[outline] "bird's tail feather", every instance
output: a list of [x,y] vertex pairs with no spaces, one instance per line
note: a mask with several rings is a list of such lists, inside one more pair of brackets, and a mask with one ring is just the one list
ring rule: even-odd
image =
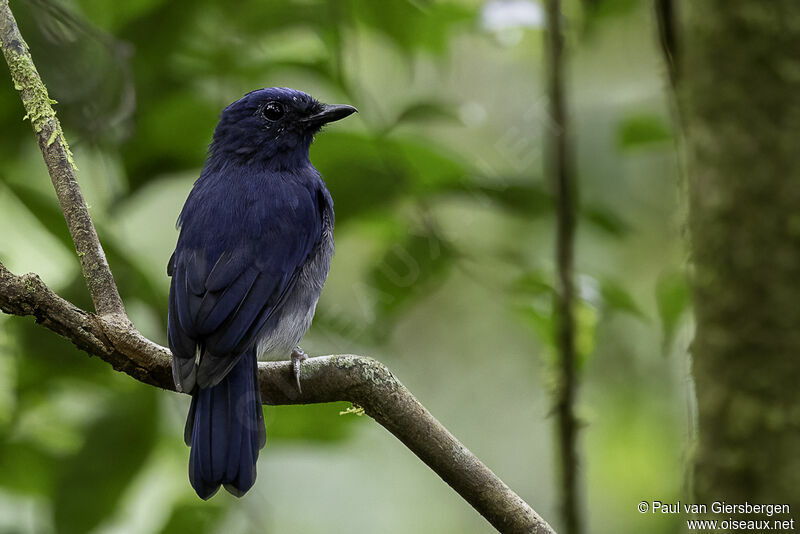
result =
[[257,359],[254,350],[240,356],[238,363],[217,385],[210,388],[196,388],[186,423],[185,439],[191,447],[189,466],[189,480],[199,496],[207,500],[218,491],[220,485],[237,497],[245,494],[254,484],[256,476],[256,462],[259,450],[263,447],[266,435],[257,376]]

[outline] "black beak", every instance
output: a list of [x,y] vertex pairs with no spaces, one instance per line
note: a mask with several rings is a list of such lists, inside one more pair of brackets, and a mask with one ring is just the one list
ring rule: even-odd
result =
[[301,120],[304,122],[311,124],[321,126],[328,123],[342,119],[358,111],[355,107],[347,105],[336,105],[322,104],[322,109],[317,113]]

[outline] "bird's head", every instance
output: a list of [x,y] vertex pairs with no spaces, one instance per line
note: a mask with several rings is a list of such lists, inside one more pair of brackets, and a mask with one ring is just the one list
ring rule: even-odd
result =
[[214,156],[241,161],[260,161],[276,166],[288,166],[297,165],[308,160],[308,150],[315,134],[327,123],[341,119],[357,111],[354,107],[346,105],[330,105],[321,103],[306,93],[288,88],[266,88],[251,92],[222,110],[219,122],[215,130],[210,152]]

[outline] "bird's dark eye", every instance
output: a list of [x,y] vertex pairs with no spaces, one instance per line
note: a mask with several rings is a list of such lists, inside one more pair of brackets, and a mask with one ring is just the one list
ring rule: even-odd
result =
[[262,114],[267,120],[271,121],[275,121],[279,119],[284,115],[285,111],[284,106],[277,102],[270,102],[263,106],[262,110]]

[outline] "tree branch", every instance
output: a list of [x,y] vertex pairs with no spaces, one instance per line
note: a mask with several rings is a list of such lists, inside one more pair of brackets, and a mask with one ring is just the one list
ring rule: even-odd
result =
[[[110,363],[114,368],[146,384],[174,391],[169,350],[145,338],[130,323],[75,176],[75,165],[45,87],[38,74],[6,0],[0,0],[0,45],[35,132],[72,237],[97,314],[86,312],[55,294],[34,273],[16,277],[0,263],[0,309],[7,314],[34,316],[37,322],[73,342],[77,347]],[[540,516],[438,422],[393,375],[384,365],[372,359],[353,355],[312,357],[303,364],[304,394],[298,392],[293,381],[290,362],[259,362],[259,380],[264,404],[305,404],[348,400],[363,407],[365,412],[391,432],[501,532],[518,533],[556,534]]]
[[555,251],[557,270],[557,289],[554,299],[556,325],[555,337],[558,354],[559,374],[556,392],[556,409],[560,456],[559,460],[562,489],[561,494],[561,505],[566,534],[581,534],[582,526],[579,499],[577,467],[579,462],[577,441],[578,425],[574,410],[574,406],[578,383],[576,364],[574,304],[574,248],[576,221],[576,188],[573,174],[564,82],[564,42],[560,0],[546,0],[547,23],[546,44],[548,69],[547,78],[552,126],[549,137],[551,157],[549,172],[556,202],[556,238]]
[[58,296],[47,287],[35,273],[16,277],[0,263],[0,308],[4,313],[22,316],[31,315],[42,325],[71,341],[81,350],[97,356],[111,364],[116,370],[124,372],[142,382],[165,389],[174,390],[169,351],[143,337],[127,320],[120,320],[118,316],[100,316],[86,312]]
[[6,59],[15,88],[19,91],[26,113],[26,118],[30,119],[46,164],[71,236],[79,256],[82,269],[96,312],[102,315],[125,315],[124,307],[75,175],[76,167],[70,150],[52,105],[56,102],[50,98],[33,62],[27,45],[23,39],[8,4],[8,0],[0,0],[0,46]]
[[677,22],[676,7],[673,0],[654,0],[654,7],[658,29],[659,41],[667,66],[669,79],[673,89],[677,85],[679,77],[679,55],[677,29]]

